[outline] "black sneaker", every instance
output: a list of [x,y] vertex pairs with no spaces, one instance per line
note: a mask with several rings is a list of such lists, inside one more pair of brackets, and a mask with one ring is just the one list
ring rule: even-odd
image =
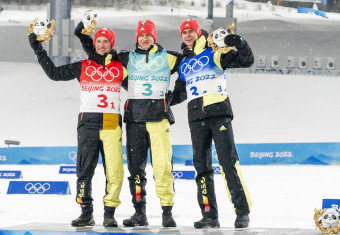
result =
[[220,224],[218,218],[204,217],[202,219],[194,223],[194,227],[197,228],[219,228],[220,226]]
[[176,223],[172,216],[172,212],[169,210],[163,210],[162,217],[162,226],[165,227],[177,227],[176,224]]
[[126,227],[143,226],[148,226],[148,223],[147,218],[145,213],[136,213],[128,219],[123,220],[123,225],[128,226]]
[[248,228],[250,220],[248,215],[246,214],[238,214],[234,224],[235,226],[235,228]]
[[90,226],[94,226],[95,224],[94,218],[92,213],[89,213],[83,212],[79,217],[71,222],[71,225],[77,227]]
[[104,215],[104,219],[103,223],[104,227],[118,227],[118,224],[114,217],[114,213],[112,212],[105,212]]

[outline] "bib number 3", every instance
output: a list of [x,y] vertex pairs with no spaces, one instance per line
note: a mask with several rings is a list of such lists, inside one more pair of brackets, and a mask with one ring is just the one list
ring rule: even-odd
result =
[[[107,101],[107,96],[103,94],[99,95],[98,96],[99,100],[100,99],[99,103],[100,102],[97,106],[97,107],[102,108],[107,108],[109,105]],[[114,103],[113,102],[109,103],[111,104],[111,109],[115,109]]]
[[152,85],[148,83],[142,85],[145,87],[145,92],[142,93],[142,95],[147,96],[153,95],[151,94],[153,93],[151,89],[152,87]]

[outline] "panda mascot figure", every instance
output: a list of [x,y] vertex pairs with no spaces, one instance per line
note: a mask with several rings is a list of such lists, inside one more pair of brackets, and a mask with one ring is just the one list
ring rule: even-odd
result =
[[329,229],[338,227],[339,223],[339,215],[338,211],[332,208],[328,208],[322,215],[319,219],[319,223],[321,223],[321,224],[324,228]]
[[233,31],[235,26],[233,23],[232,25],[228,25],[227,29],[222,28],[222,27],[209,34],[208,38],[207,39],[209,48],[210,47],[212,47],[213,51],[223,53],[221,54],[225,54],[234,49],[235,48],[227,45],[226,45],[224,41],[225,37],[231,34],[235,34],[234,33]]
[[29,34],[33,32],[37,35],[37,41],[44,42],[44,41],[48,41],[50,40],[50,36],[54,33],[55,25],[56,24],[54,20],[51,20],[51,21],[47,18],[38,18],[38,17],[34,19],[34,20],[30,25],[28,33]]
[[334,208],[328,208],[326,209],[320,209],[322,210],[314,209],[315,213],[314,217],[315,225],[320,229],[322,233],[327,234],[338,234],[340,231],[339,220],[340,222],[340,216],[338,210]]
[[95,29],[97,24],[98,18],[98,16],[96,12],[92,10],[87,10],[84,15],[82,19],[82,23],[84,24],[84,29],[82,30],[82,34],[84,34],[90,36]]

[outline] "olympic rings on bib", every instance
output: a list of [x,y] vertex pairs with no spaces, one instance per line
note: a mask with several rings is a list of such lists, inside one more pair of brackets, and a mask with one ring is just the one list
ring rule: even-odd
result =
[[109,69],[105,69],[105,70],[101,67],[100,67],[96,69],[96,68],[92,66],[88,66],[85,71],[86,75],[90,76],[93,81],[99,81],[103,78],[108,82],[110,82],[114,80],[115,78],[119,76],[119,71],[117,68],[113,67]]
[[143,71],[147,69],[152,71],[156,71],[160,69],[161,69],[165,62],[162,56],[157,56],[154,58],[149,60],[147,64],[145,58],[141,59],[142,60],[137,60],[134,58],[131,59],[131,63],[140,71]]
[[188,63],[184,63],[181,67],[181,73],[185,75],[188,75],[191,71],[196,72],[198,72],[202,70],[204,66],[208,64],[209,62],[209,57],[207,56],[203,56],[198,59],[198,60],[194,58],[189,61]]
[[39,183],[34,183],[36,184],[31,183],[27,183],[25,186],[25,190],[27,190],[30,194],[34,194],[36,193],[41,194],[50,189],[50,184],[46,183],[43,184]]

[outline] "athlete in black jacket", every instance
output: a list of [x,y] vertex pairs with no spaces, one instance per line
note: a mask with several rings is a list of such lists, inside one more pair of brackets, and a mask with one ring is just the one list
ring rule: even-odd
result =
[[76,219],[71,222],[72,226],[79,226],[94,225],[92,197],[92,180],[98,160],[100,151],[102,157],[106,181],[106,194],[104,197],[104,220],[103,225],[106,227],[117,227],[117,223],[114,217],[115,210],[121,203],[119,196],[123,180],[122,138],[120,107],[120,89],[123,78],[127,76],[127,71],[117,59],[117,54],[113,49],[115,38],[114,32],[110,29],[100,28],[95,35],[95,47],[97,54],[96,59],[92,58],[69,64],[58,67],[56,67],[43,48],[40,42],[36,40],[37,36],[32,32],[29,36],[29,40],[30,44],[38,58],[39,63],[49,78],[55,81],[68,81],[76,78],[80,83],[81,93],[81,100],[77,131],[78,135],[77,172],[77,192],[76,200],[80,205],[83,213]]
[[201,220],[194,223],[194,228],[215,227],[219,227],[218,212],[214,187],[214,172],[212,166],[212,140],[214,140],[218,158],[221,168],[221,172],[225,180],[225,184],[237,216],[235,223],[236,228],[248,227],[249,219],[248,215],[252,204],[250,196],[244,182],[239,164],[239,160],[235,146],[232,125],[233,114],[229,98],[227,94],[226,81],[226,75],[225,70],[231,68],[250,67],[254,61],[253,53],[247,42],[239,36],[234,34],[227,35],[224,40],[226,45],[230,47],[235,46],[237,50],[231,50],[225,54],[218,51],[214,52],[212,48],[207,46],[207,33],[201,29],[197,21],[193,19],[184,20],[180,27],[180,31],[183,42],[182,47],[184,57],[181,62],[179,68],[180,77],[176,82],[171,105],[177,104],[188,98],[188,117],[193,149],[193,158],[194,166],[197,172],[196,180],[197,186],[197,198],[203,217]]
[[[147,181],[145,169],[147,161],[147,154],[149,147],[151,150],[151,160],[154,171],[155,182],[157,195],[160,199],[160,203],[163,209],[162,220],[163,227],[177,227],[171,212],[174,203],[173,199],[174,195],[174,179],[172,173],[172,152],[170,124],[174,123],[174,117],[169,106],[168,91],[171,73],[176,72],[181,58],[181,54],[163,49],[160,45],[155,43],[157,39],[156,28],[152,21],[148,20],[138,22],[136,33],[136,49],[119,53],[120,60],[128,71],[128,79],[123,80],[122,85],[128,92],[128,98],[125,104],[124,111],[124,122],[126,122],[127,143],[126,147],[127,153],[128,168],[130,173],[129,181],[133,204],[136,211],[134,215],[122,222],[127,226],[148,225],[147,217],[145,213],[146,197],[146,191],[145,186]],[[80,33],[83,27],[81,22],[77,28],[75,33],[81,40],[83,47],[87,54],[93,54],[92,38],[88,36]]]

